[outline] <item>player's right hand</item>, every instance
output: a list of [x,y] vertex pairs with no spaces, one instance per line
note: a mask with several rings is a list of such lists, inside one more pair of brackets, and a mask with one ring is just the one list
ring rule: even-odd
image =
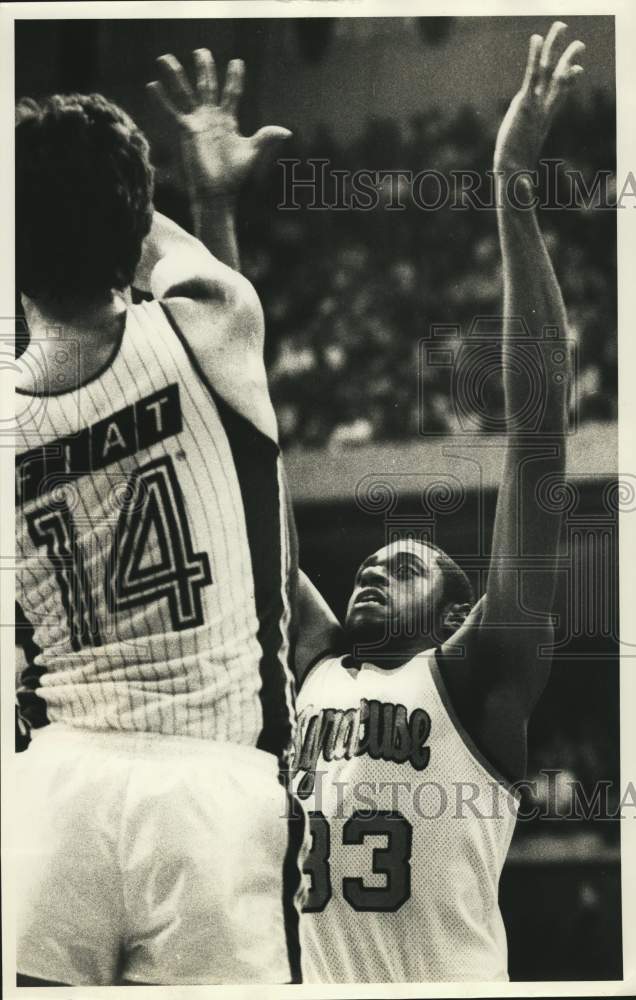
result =
[[531,171],[535,169],[543,142],[556,112],[572,85],[584,70],[575,60],[585,52],[585,44],[577,40],[570,43],[558,59],[557,46],[567,26],[564,22],[556,21],[551,26],[545,40],[539,35],[531,35],[527,64],[521,88],[513,99],[500,127],[497,137],[494,160],[494,169],[505,174],[520,171]]
[[157,63],[160,79],[147,85],[149,91],[180,129],[184,162],[189,182],[195,196],[209,197],[215,195],[231,194],[237,190],[257,160],[268,146],[292,135],[288,129],[277,126],[265,126],[249,137],[240,134],[237,119],[237,108],[243,89],[245,70],[242,60],[234,59],[228,64],[223,92],[219,101],[215,64],[210,51],[202,48],[194,51],[195,83],[191,85],[183,68],[174,55],[168,54],[157,58]]

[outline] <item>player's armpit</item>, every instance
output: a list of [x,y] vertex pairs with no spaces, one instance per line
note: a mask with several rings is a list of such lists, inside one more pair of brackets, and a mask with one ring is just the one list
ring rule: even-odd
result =
[[519,719],[528,719],[546,684],[549,674],[554,631],[551,620],[538,615],[532,623],[493,622],[491,614],[487,610],[487,595],[483,595],[473,608],[463,624],[439,649],[438,660],[442,664],[448,685],[458,702],[466,705],[483,703],[486,695],[507,705],[509,714],[514,710],[514,716]]
[[436,658],[451,699],[459,710],[464,705],[469,706],[475,704],[475,696],[483,694],[484,679],[479,672],[480,659],[480,627],[485,612],[486,595],[483,595],[473,607],[463,623],[455,632],[440,645],[436,652]]
[[474,608],[464,623],[437,651],[436,660],[453,713],[488,762],[509,781],[521,780],[525,775],[527,755],[527,725],[532,712],[546,684],[550,669],[550,655],[553,633],[551,623],[538,621],[533,627],[517,626],[512,638],[510,626],[501,627],[485,624],[487,600],[486,594]]
[[297,613],[298,617],[298,637],[295,647],[294,664],[297,681],[300,685],[311,669],[321,657],[344,651],[345,646],[343,629],[325,599],[301,569],[299,573]]
[[483,619],[486,601],[485,593],[474,605],[459,628],[443,643],[442,648],[447,656],[460,659],[465,657],[478,637],[477,630]]

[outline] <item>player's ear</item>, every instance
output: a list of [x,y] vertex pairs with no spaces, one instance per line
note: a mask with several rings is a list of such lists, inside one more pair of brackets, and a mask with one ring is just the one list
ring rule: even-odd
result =
[[456,631],[465,621],[471,610],[471,603],[451,603],[445,608],[442,618],[442,623],[445,629],[452,633]]

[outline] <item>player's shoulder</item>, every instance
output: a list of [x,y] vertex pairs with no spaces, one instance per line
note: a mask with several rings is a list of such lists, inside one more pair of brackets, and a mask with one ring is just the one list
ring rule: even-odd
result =
[[262,352],[264,331],[263,311],[256,291],[251,283],[242,275],[216,261],[208,274],[201,274],[169,287],[162,299],[162,304],[184,335],[195,347],[206,348],[216,343],[224,343],[229,347]]
[[213,290],[211,300],[184,295],[170,295],[161,300],[161,306],[171,326],[179,338],[192,366],[204,384],[212,390],[213,395],[222,399],[235,411],[277,445],[278,441],[277,423],[270,397],[263,355],[263,329],[262,310],[252,286],[246,281],[247,291],[242,282],[232,279],[232,287]]

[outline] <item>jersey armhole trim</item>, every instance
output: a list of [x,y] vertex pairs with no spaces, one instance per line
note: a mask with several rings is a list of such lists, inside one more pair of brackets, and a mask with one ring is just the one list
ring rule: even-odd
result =
[[518,805],[521,799],[521,794],[515,784],[505,777],[490,762],[480,750],[460,720],[453,706],[441,673],[437,657],[439,651],[435,649],[430,661],[431,674],[441,701],[449,718],[470,754],[487,773],[492,778],[508,792]]
[[302,689],[321,664],[331,659],[336,658],[340,655],[333,648],[326,648],[318,654],[311,658],[308,664],[305,668],[301,680],[297,682],[298,692]]

